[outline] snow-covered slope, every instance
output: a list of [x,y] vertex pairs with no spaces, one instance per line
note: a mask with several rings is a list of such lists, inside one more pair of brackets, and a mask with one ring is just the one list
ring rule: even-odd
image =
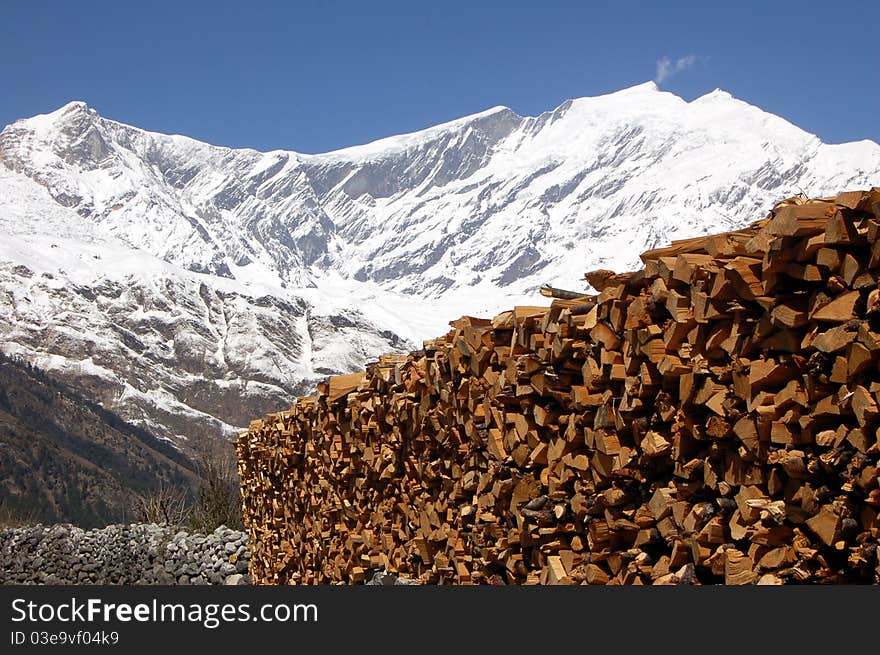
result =
[[538,117],[521,117],[501,106],[422,131],[320,155],[227,149],[181,137],[152,133],[105,119],[81,102],[8,126],[0,135],[0,327],[2,346],[76,379],[128,419],[142,420],[167,437],[244,424],[245,418],[287,403],[291,394],[306,390],[320,373],[354,368],[383,351],[407,349],[443,330],[446,321],[462,313],[486,313],[531,296],[542,282],[576,289],[584,271],[596,268],[631,269],[642,250],[682,237],[732,228],[755,220],[777,199],[802,192],[815,196],[880,184],[880,146],[870,141],[830,146],[783,120],[717,90],[689,103],[648,83],[605,96],[572,100]]
[[297,291],[268,283],[244,281],[189,271],[121,241],[69,208],[59,206],[42,186],[34,185],[27,177],[0,169],[0,334],[1,350],[19,355],[86,390],[94,399],[167,438],[229,433],[252,417],[289,405],[291,397],[308,392],[318,375],[358,368],[377,353],[415,347],[414,332],[398,326],[401,319],[393,312],[407,310],[408,298],[383,300],[394,295],[367,284],[333,280],[321,290],[310,288]]

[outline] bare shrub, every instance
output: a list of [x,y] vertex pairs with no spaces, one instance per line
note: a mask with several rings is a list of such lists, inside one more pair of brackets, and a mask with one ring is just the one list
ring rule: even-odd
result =
[[243,529],[241,506],[240,486],[234,447],[232,443],[221,439],[208,440],[204,439],[195,444],[194,459],[200,480],[198,485],[191,521],[194,528],[205,533],[210,532],[222,525],[235,529]]
[[161,484],[157,490],[136,496],[132,510],[135,520],[139,522],[165,524],[175,526],[187,526],[196,531],[207,533],[222,525],[235,529],[243,529],[239,481],[234,447],[230,442],[220,439],[200,439],[193,444],[192,460],[195,464],[198,480],[194,491],[184,487]]
[[0,498],[0,529],[9,528],[16,528],[32,526],[39,523],[39,513],[34,509],[28,509],[26,510],[12,506],[10,502],[5,498]]
[[188,496],[188,491],[184,488],[162,483],[156,490],[146,493],[136,495],[132,509],[136,521],[143,523],[153,523],[174,526],[182,526],[190,519],[192,512]]

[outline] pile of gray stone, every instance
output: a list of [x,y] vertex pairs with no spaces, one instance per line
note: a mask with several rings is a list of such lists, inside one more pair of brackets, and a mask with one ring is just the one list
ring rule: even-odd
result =
[[238,585],[251,583],[248,568],[250,557],[245,533],[221,526],[210,534],[190,533],[173,527],[151,524],[111,525],[105,528],[88,530],[65,524],[46,526],[37,526],[0,530],[0,584],[102,584],[147,585],[151,584]]

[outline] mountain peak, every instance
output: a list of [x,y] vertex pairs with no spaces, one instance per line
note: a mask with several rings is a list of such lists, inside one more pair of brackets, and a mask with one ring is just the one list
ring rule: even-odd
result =
[[27,120],[44,119],[54,122],[61,120],[70,120],[71,118],[78,117],[88,114],[96,114],[97,112],[88,106],[86,102],[79,100],[74,100],[49,113],[36,116]]
[[56,111],[60,113],[65,113],[73,111],[87,111],[90,109],[85,101],[78,100],[74,100],[66,104]]
[[617,92],[622,94],[627,93],[633,93],[658,92],[661,91],[655,81],[652,80],[627,88],[621,90]]
[[619,98],[628,98],[635,96],[662,93],[669,95],[675,95],[668,92],[663,92],[654,81],[649,81],[632,86],[602,94],[592,95],[569,99],[564,105],[583,102],[591,103],[596,101],[603,102]]
[[696,100],[704,101],[705,100],[727,100],[736,99],[733,95],[726,91],[720,88],[715,88],[715,89],[697,98]]
[[60,127],[64,127],[72,123],[78,125],[82,124],[91,117],[98,117],[97,112],[91,108],[84,101],[76,100],[67,103],[55,110],[44,114],[38,114],[32,117],[19,119],[12,124],[36,134],[44,134],[53,132]]

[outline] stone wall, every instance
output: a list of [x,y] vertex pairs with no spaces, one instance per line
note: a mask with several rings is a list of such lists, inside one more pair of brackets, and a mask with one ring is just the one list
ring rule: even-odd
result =
[[245,533],[222,527],[209,534],[189,533],[172,527],[148,524],[112,525],[102,529],[85,530],[71,525],[62,524],[0,530],[0,584],[121,584],[134,585],[157,584],[250,584],[248,569],[250,558]]

